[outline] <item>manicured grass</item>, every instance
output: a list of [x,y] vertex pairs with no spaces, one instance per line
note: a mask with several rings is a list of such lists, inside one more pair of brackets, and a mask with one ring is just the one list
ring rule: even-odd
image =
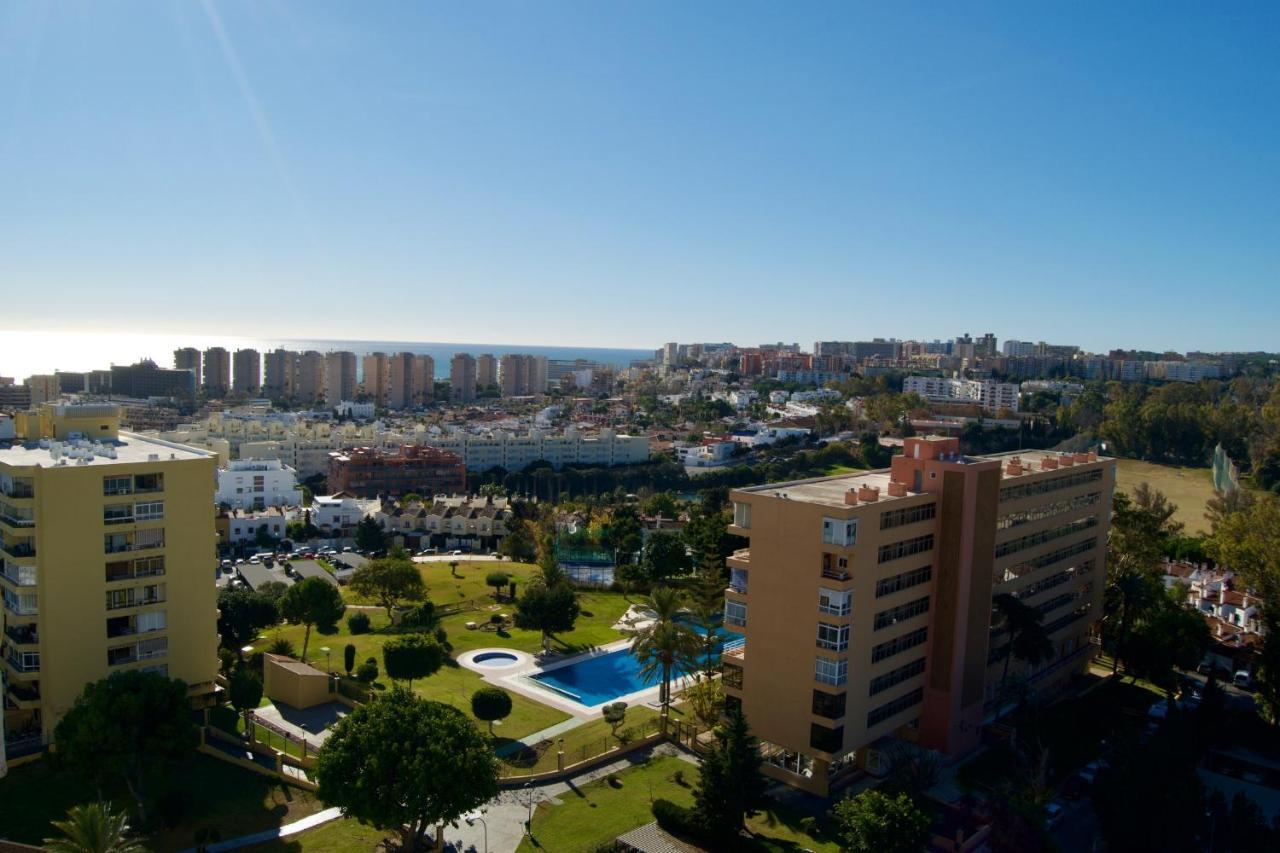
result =
[[386,832],[364,825],[353,819],[341,818],[306,832],[283,839],[249,848],[256,853],[296,853],[302,851],[306,853],[346,853],[353,850],[370,851],[381,851],[389,849],[381,845],[383,841],[391,836]]
[[1122,491],[1130,492],[1139,484],[1144,482],[1164,493],[1179,508],[1173,518],[1183,524],[1188,535],[1201,535],[1209,532],[1208,524],[1204,517],[1205,504],[1214,494],[1210,468],[1192,468],[1156,464],[1140,460],[1118,459],[1117,464],[1117,485]]
[[[312,793],[294,788],[214,758],[198,754],[173,774],[173,784],[184,806],[168,827],[146,835],[146,847],[156,850],[176,850],[192,847],[197,830],[213,826],[224,839],[252,833],[301,819],[324,808]],[[54,833],[49,822],[62,818],[71,806],[97,800],[97,792],[81,775],[55,770],[46,758],[11,770],[0,783],[0,836],[35,845]],[[120,786],[105,793],[120,806],[132,811],[133,803]]]
[[866,470],[837,464],[832,464],[825,467],[817,476],[832,476],[846,474],[865,473]]
[[[566,766],[586,760],[619,745],[621,741],[611,734],[612,727],[602,719],[597,719],[570,730],[562,735]],[[502,771],[504,776],[516,776],[537,773],[557,769],[559,744],[554,740],[534,757],[529,755],[510,755],[502,759]],[[656,730],[655,726],[644,727],[658,719],[660,713],[649,707],[629,707],[625,724],[620,727],[619,734],[629,739],[638,738]],[[673,711],[673,719],[678,716]],[[500,746],[505,738],[499,741]]]
[[[544,802],[537,807],[532,823],[533,840],[525,839],[518,849],[519,853],[532,853],[538,849],[558,853],[590,853],[600,845],[653,820],[651,808],[654,799],[664,798],[685,806],[693,805],[693,789],[698,777],[698,768],[678,758],[664,757],[617,773],[618,787],[604,780],[583,786],[571,794],[561,795],[559,806]],[[823,853],[838,853],[838,845],[828,840],[814,837],[801,830],[799,818],[791,812],[770,808],[748,821],[748,827],[755,834],[754,841],[745,849],[770,853],[810,849]],[[678,770],[683,776],[683,785],[674,780]]]

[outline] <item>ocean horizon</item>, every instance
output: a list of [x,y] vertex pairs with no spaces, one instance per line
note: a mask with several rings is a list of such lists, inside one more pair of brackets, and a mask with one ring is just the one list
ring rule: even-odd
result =
[[654,358],[654,350],[603,347],[399,341],[169,334],[134,334],[13,331],[0,331],[0,376],[13,377],[19,383],[29,376],[56,372],[80,372],[134,363],[147,357],[163,367],[172,367],[174,349],[191,346],[202,349],[220,345],[233,352],[237,349],[252,348],[262,353],[279,348],[301,351],[352,351],[359,357],[372,352],[410,352],[434,358],[436,379],[448,379],[450,358],[458,352],[499,356],[511,353],[529,354],[564,360],[583,359],[616,368],[625,367],[634,361]]

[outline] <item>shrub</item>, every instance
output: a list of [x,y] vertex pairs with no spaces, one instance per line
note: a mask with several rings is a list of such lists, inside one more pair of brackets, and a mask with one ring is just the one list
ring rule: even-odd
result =
[[296,656],[296,651],[292,642],[286,638],[277,637],[270,645],[269,650],[272,654],[291,657]]
[[370,657],[356,670],[356,675],[357,679],[366,684],[370,684],[377,680],[379,673],[379,668],[376,658]]
[[349,677],[355,667],[356,655],[357,650],[355,645],[349,643],[344,646],[344,670]]
[[674,835],[694,838],[698,838],[698,828],[691,810],[666,799],[659,798],[652,803],[652,814],[662,829]]
[[503,614],[499,613],[492,613],[490,619],[490,623],[501,625],[505,620]]
[[370,618],[365,612],[357,612],[348,617],[347,624],[349,631],[352,635],[364,634],[370,632]]
[[404,613],[399,623],[400,627],[407,630],[430,630],[437,626],[438,618],[435,613],[435,606],[431,601],[426,601]]
[[492,734],[493,722],[507,717],[512,711],[512,698],[507,692],[497,687],[485,686],[476,690],[471,699],[471,707],[473,715],[479,719],[488,722],[490,734]]

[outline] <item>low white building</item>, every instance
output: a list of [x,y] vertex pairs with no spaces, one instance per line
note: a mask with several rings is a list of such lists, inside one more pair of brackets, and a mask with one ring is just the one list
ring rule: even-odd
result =
[[678,444],[674,446],[677,461],[686,468],[697,468],[716,467],[728,464],[731,460],[733,453],[738,446],[737,442],[730,440],[712,440],[708,439],[699,444],[691,445]]
[[903,393],[914,393],[931,402],[957,402],[978,404],[985,411],[996,413],[1003,409],[1018,412],[1020,396],[1018,384],[1004,383],[988,380],[977,380],[955,379],[927,376],[909,376],[904,379]]
[[335,414],[340,417],[346,417],[358,420],[372,420],[375,416],[375,404],[371,402],[362,403],[350,401],[341,401],[334,409]]
[[728,395],[728,402],[735,407],[740,409],[745,408],[757,401],[759,395],[756,391],[747,389],[730,391]]
[[259,510],[269,507],[296,506],[302,502],[302,494],[299,488],[296,470],[277,459],[254,460],[233,460],[225,467],[217,471],[216,503],[238,509]]
[[342,536],[344,531],[353,531],[356,525],[367,515],[376,512],[380,507],[380,502],[375,499],[361,499],[349,493],[340,492],[329,496],[317,496],[312,499],[312,524],[330,536]]

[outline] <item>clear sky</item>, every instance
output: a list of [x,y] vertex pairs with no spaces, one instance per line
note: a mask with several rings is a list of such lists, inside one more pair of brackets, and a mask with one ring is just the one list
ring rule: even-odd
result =
[[0,328],[200,332],[274,336],[638,346],[673,340],[794,341],[977,334],[1108,347],[1280,349],[1280,3],[1050,3],[456,2],[6,2],[0,13]]

